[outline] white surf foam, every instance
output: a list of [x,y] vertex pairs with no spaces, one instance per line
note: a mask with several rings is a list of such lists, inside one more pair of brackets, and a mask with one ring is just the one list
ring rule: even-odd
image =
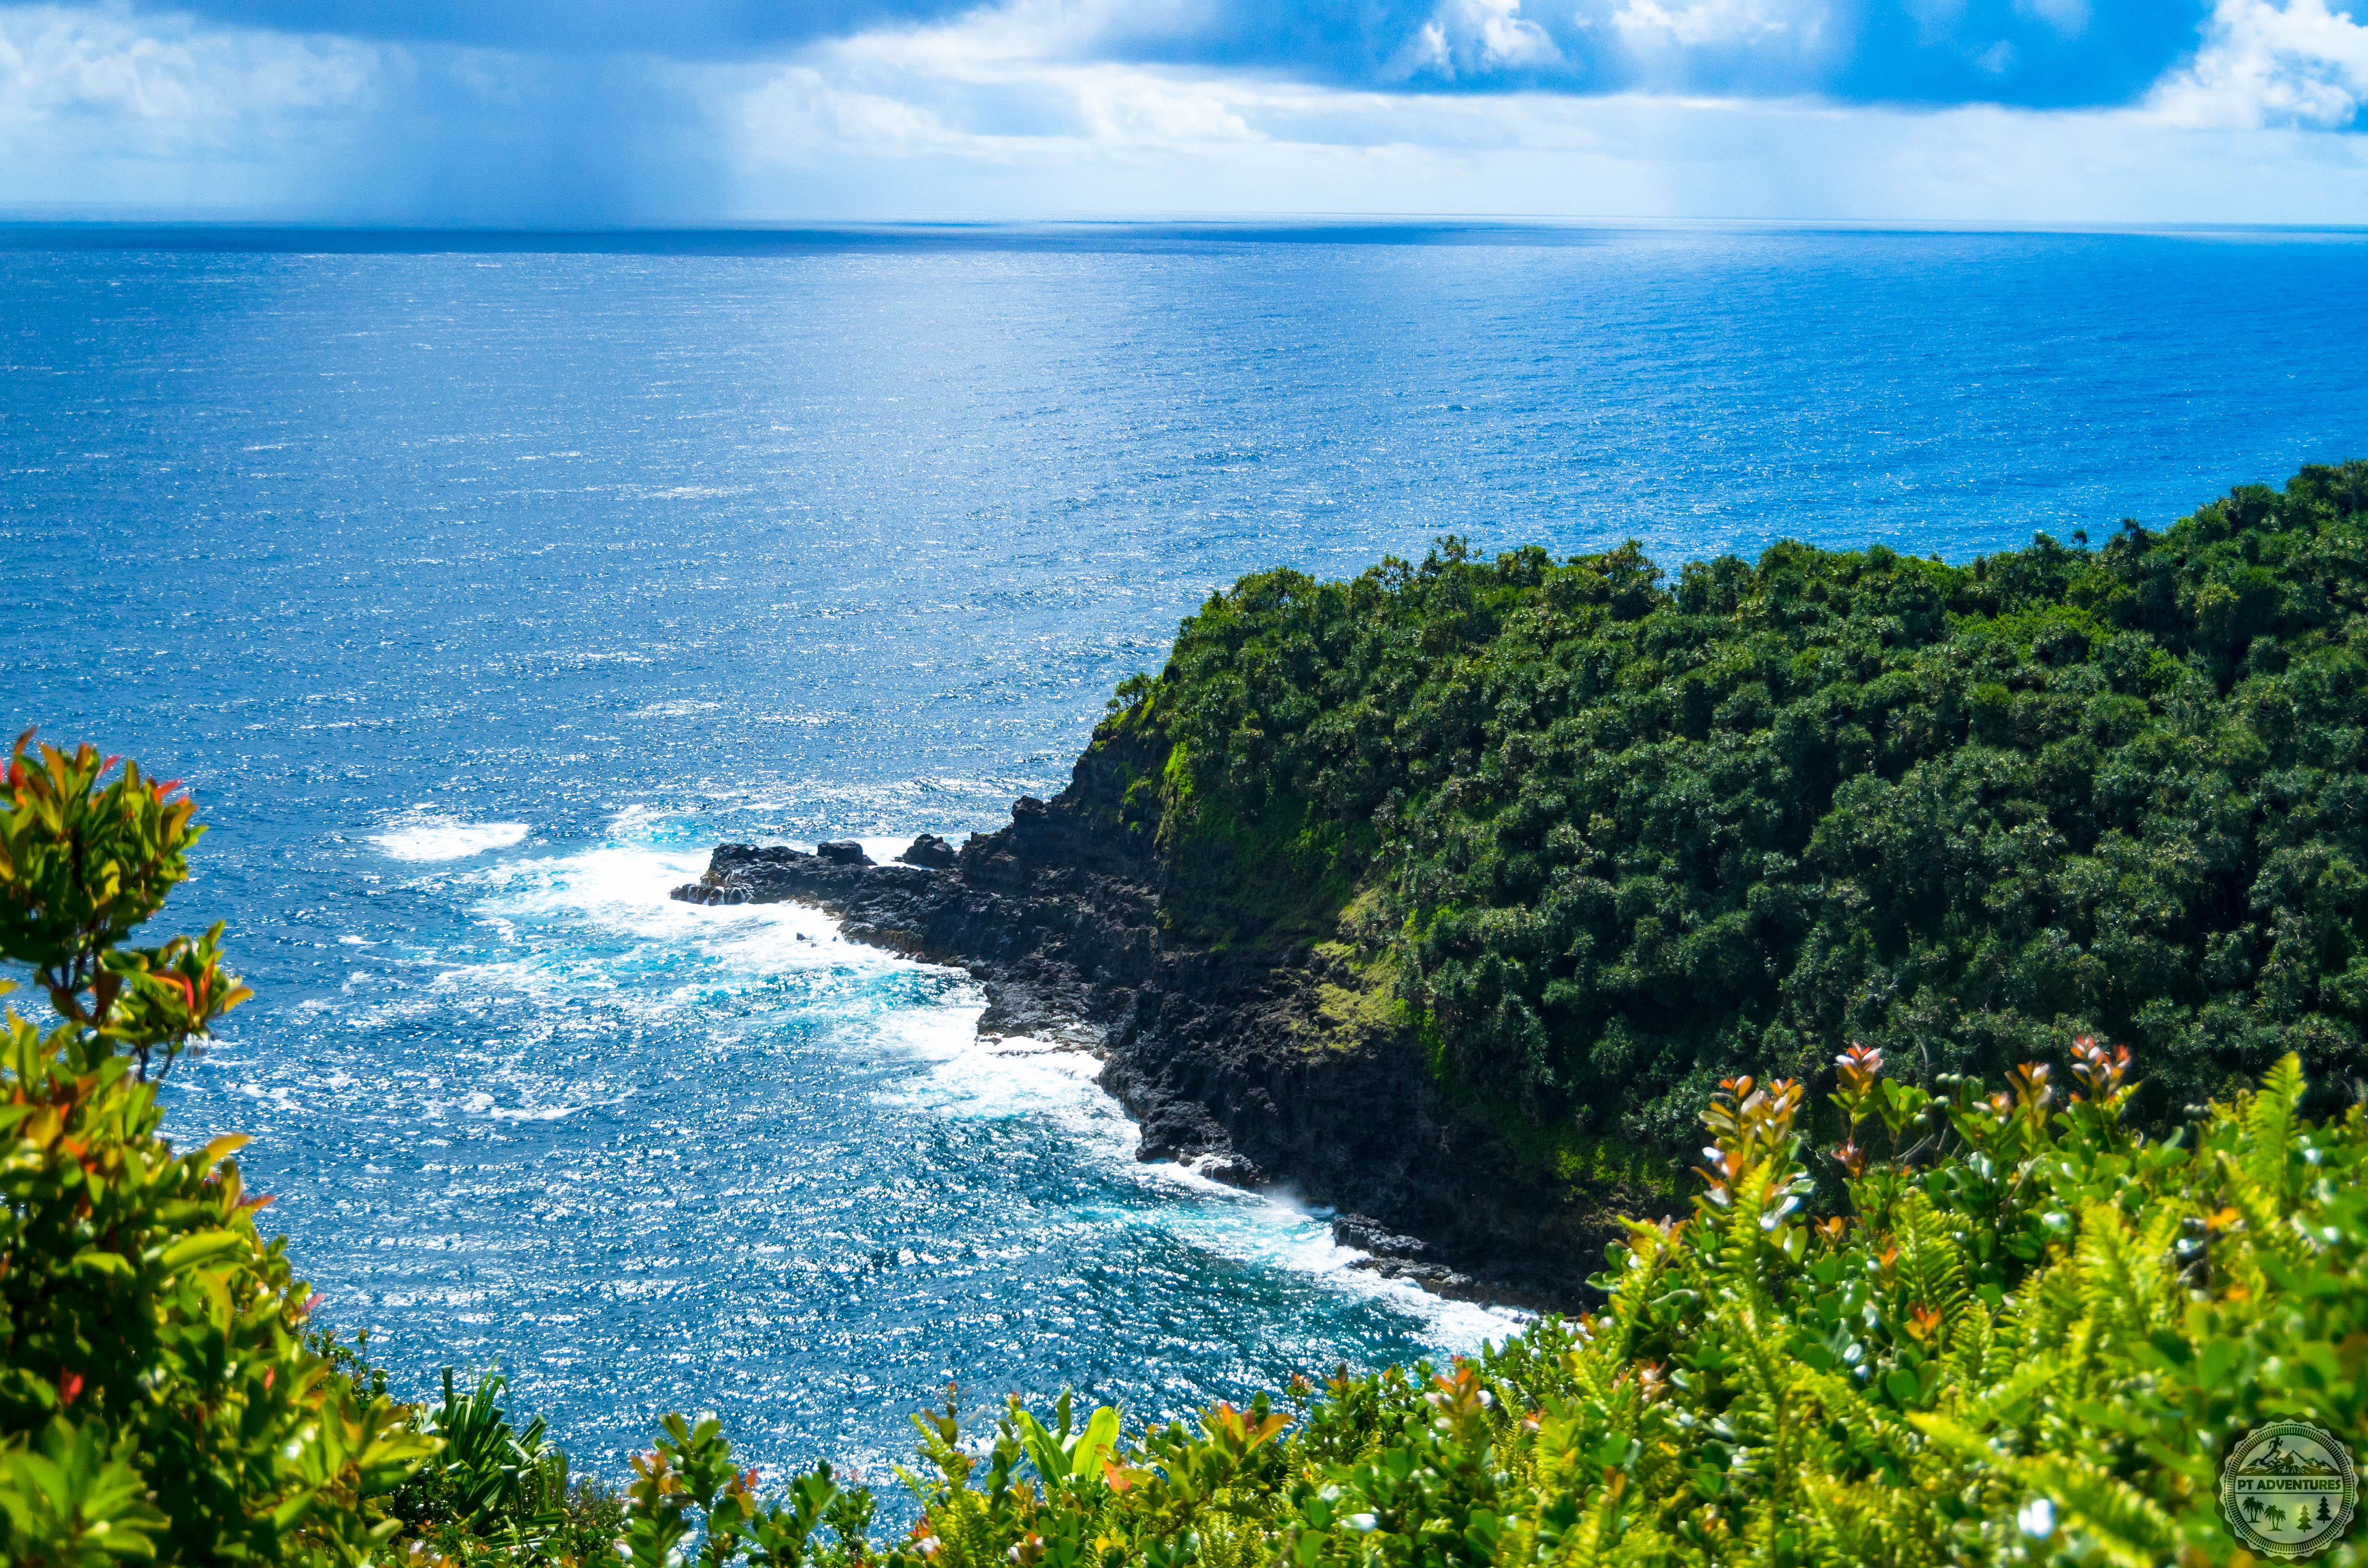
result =
[[598,932],[689,951],[732,973],[762,977],[786,967],[799,970],[840,969],[870,972],[913,965],[878,949],[844,940],[837,920],[811,906],[790,903],[712,906],[672,900],[672,888],[699,880],[708,862],[707,852],[612,842],[573,854],[492,867],[472,876],[487,891],[477,910],[489,919],[518,925],[588,925]]
[[1105,1168],[1160,1192],[1167,1200],[1108,1217],[1118,1223],[1155,1223],[1196,1246],[1234,1261],[1314,1276],[1331,1288],[1388,1303],[1426,1324],[1426,1334],[1446,1350],[1473,1351],[1485,1340],[1502,1341],[1528,1320],[1523,1312],[1435,1297],[1413,1283],[1358,1267],[1371,1255],[1334,1241],[1328,1218],[1281,1191],[1243,1191],[1171,1162],[1138,1163],[1139,1130],[1098,1082],[1100,1059],[1066,1042],[1027,1038],[985,1037],[974,1032],[983,1006],[967,995],[935,1007],[905,1009],[879,1019],[876,1034],[931,1063],[928,1072],[893,1097],[953,1117],[989,1119],[1023,1116],[1050,1119]]
[[527,824],[504,822],[469,823],[422,806],[390,824],[385,831],[371,835],[371,841],[391,858],[419,862],[439,861],[469,858],[495,849],[512,846],[523,841],[530,829]]
[[1144,1166],[1150,1177],[1204,1189],[1204,1202],[1177,1207],[1167,1222],[1176,1233],[1222,1256],[1313,1275],[1335,1289],[1386,1302],[1427,1324],[1429,1335],[1447,1350],[1476,1352],[1483,1341],[1504,1341],[1530,1319],[1520,1311],[1437,1297],[1409,1280],[1389,1278],[1361,1265],[1372,1261],[1369,1252],[1339,1244],[1333,1237],[1327,1213],[1312,1210],[1281,1190],[1245,1194],[1178,1165]]
[[967,987],[955,997],[932,1007],[897,1009],[873,1021],[874,1036],[928,1062],[928,1070],[888,1097],[958,1119],[1041,1118],[1051,1121],[1110,1163],[1132,1165],[1140,1133],[1118,1104],[1096,1081],[1102,1062],[1093,1053],[1065,1043],[1024,1037],[981,1036],[975,1029],[985,1004]]
[[[881,864],[891,864],[910,846],[916,835],[908,834],[889,837],[864,836],[858,839],[868,858]],[[966,835],[955,834],[948,836],[957,847]]]
[[640,1017],[654,1019],[711,1005],[718,990],[753,996],[791,987],[783,1003],[759,1002],[759,1011],[784,1005],[840,1010],[890,971],[920,967],[882,950],[845,940],[837,921],[815,908],[793,903],[705,906],[673,901],[670,889],[697,880],[708,861],[704,851],[612,841],[574,853],[514,859],[444,876],[467,898],[484,940],[466,960],[441,965],[429,987],[441,997],[515,994],[550,1003],[590,996]]
[[[630,837],[665,831],[662,820],[635,813],[614,824],[619,838],[568,855],[513,860],[457,874],[480,892],[473,907],[506,951],[443,971],[438,987],[518,989],[533,994],[595,990],[654,1012],[706,1006],[714,986],[804,982],[804,1005],[825,1005],[850,1034],[905,1054],[921,1069],[884,1096],[950,1119],[1036,1118],[1060,1130],[1093,1165],[1147,1189],[1151,1202],[1123,1204],[1102,1218],[1120,1224],[1154,1224],[1220,1257],[1312,1276],[1342,1291],[1384,1301],[1425,1325],[1424,1335],[1447,1350],[1468,1350],[1518,1330],[1523,1314],[1441,1299],[1356,1265],[1368,1255],[1334,1242],[1327,1218],[1281,1192],[1246,1193],[1174,1164],[1137,1162],[1140,1131],[1099,1084],[1099,1058],[1065,1041],[978,1035],[985,999],[965,981],[930,1005],[881,993],[875,983],[889,971],[929,968],[844,938],[837,920],[802,904],[695,905],[671,900],[672,887],[697,880],[708,861],[704,849],[662,847]],[[450,1108],[463,1115],[531,1120],[568,1115],[579,1106],[499,1106],[488,1096],[459,1098]],[[886,861],[911,839],[865,839],[872,858]]]

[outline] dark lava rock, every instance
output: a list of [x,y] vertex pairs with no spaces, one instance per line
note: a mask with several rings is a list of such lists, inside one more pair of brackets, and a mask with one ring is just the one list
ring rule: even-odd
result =
[[1338,1244],[1371,1254],[1349,1266],[1384,1278],[1409,1281],[1434,1294],[1458,1300],[1495,1300],[1499,1294],[1471,1276],[1430,1259],[1436,1249],[1424,1240],[1394,1233],[1378,1221],[1360,1213],[1338,1216],[1331,1226]]
[[818,858],[830,863],[841,865],[871,865],[860,843],[853,840],[822,842],[817,845],[815,853]]
[[1260,1173],[1253,1164],[1236,1154],[1205,1154],[1192,1161],[1188,1168],[1204,1177],[1236,1188],[1250,1189],[1262,1185]]
[[1370,1257],[1357,1260],[1350,1267],[1377,1274],[1383,1278],[1406,1280],[1433,1294],[1451,1299],[1471,1301],[1495,1300],[1496,1294],[1471,1277],[1439,1265],[1406,1262],[1401,1260]]
[[1588,1304],[1606,1243],[1623,1235],[1620,1216],[1672,1213],[1675,1200],[1659,1194],[1572,1180],[1454,1103],[1436,1080],[1412,1028],[1377,1022],[1351,1039],[1326,1031],[1320,991],[1347,983],[1328,960],[1308,952],[1199,946],[1160,920],[1167,871],[1157,852],[1157,807],[1126,787],[1162,766],[1166,748],[1154,738],[1121,730],[1099,735],[1058,798],[1017,801],[1009,826],[968,839],[946,866],[869,863],[855,845],[825,845],[815,856],[775,846],[719,846],[702,879],[674,894],[700,904],[803,901],[843,918],[843,934],[916,959],[962,966],[982,983],[987,1000],[982,1033],[1057,1040],[1102,1057],[1101,1083],[1142,1126],[1140,1159],[1182,1161],[1222,1179],[1280,1185],[1339,1212],[1335,1236],[1372,1256],[1360,1265],[1440,1293],[1555,1310]]
[[1378,1222],[1360,1213],[1337,1216],[1331,1227],[1335,1241],[1339,1244],[1365,1251],[1383,1258],[1417,1258],[1429,1250],[1428,1244],[1418,1239],[1393,1233]]
[[895,859],[900,863],[935,869],[950,869],[956,863],[957,852],[946,839],[935,835],[922,834]]

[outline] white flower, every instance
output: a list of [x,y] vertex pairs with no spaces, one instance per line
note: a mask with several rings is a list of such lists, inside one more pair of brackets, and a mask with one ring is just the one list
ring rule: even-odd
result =
[[2053,1535],[2055,1528],[2055,1511],[2051,1501],[2041,1496],[2029,1502],[2018,1512],[2017,1522],[2022,1532],[2035,1539],[2044,1540]]

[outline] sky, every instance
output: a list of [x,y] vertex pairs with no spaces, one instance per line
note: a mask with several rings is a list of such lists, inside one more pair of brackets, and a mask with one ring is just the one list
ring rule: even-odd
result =
[[21,219],[151,219],[581,228],[745,222],[1333,213],[2062,224],[2368,223],[2368,0],[110,0],[99,5],[0,5],[0,215]]

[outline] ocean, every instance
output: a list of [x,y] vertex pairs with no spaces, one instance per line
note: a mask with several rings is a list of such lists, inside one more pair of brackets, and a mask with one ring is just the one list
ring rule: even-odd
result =
[[814,911],[670,903],[716,840],[902,842],[997,826],[1016,794],[1054,792],[1119,678],[1159,665],[1178,619],[1240,574],[1279,564],[1341,575],[1445,534],[1573,552],[1638,538],[1666,564],[1792,538],[1961,558],[2054,535],[2165,522],[2229,487],[2368,452],[2368,243],[2361,233],[2093,233],[1383,225],[1048,226],[729,235],[450,236],[248,231],[0,229],[0,718],[188,778],[211,832],[167,918],[185,930],[222,918],[256,998],[166,1088],[173,1134],[252,1133],[243,1163],[339,1330],[359,1330],[412,1394],[445,1366],[501,1369],[586,1468],[615,1475],[666,1410],[715,1410],[753,1462],[834,1461],[886,1483],[922,1404],[1063,1389],[1158,1420],[1308,1372],[1468,1351],[1520,1320],[1373,1278],[1292,1193],[1242,1194],[1133,1157],[1134,1134],[1078,1053],[973,1035],[982,999],[963,976],[848,944]]

